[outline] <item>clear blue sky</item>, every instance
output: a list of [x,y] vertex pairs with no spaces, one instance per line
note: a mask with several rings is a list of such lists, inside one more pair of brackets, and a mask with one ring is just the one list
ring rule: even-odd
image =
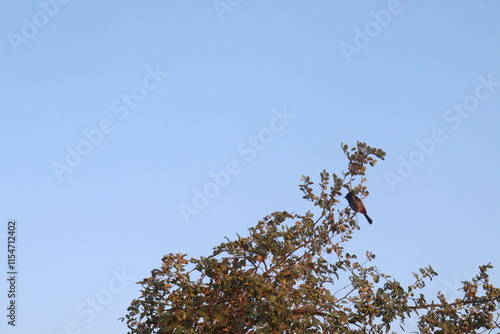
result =
[[[411,272],[429,264],[441,275],[428,286],[428,292],[440,290],[453,299],[452,287],[476,274],[478,265],[493,262],[492,281],[500,286],[499,200],[500,84],[500,3],[496,1],[235,1],[87,1],[51,0],[14,2],[3,0],[0,5],[4,18],[0,21],[1,167],[0,217],[1,309],[0,333],[126,333],[125,325],[115,320],[124,315],[131,300],[140,294],[136,283],[161,264],[162,255],[172,252],[205,255],[226,236],[242,234],[264,216],[276,210],[303,212],[309,208],[297,186],[303,173],[318,181],[321,169],[339,173],[347,164],[339,143],[355,144],[358,139],[385,150],[388,158],[367,172],[370,196],[364,201],[375,224],[369,226],[361,219],[361,227],[350,245],[352,251],[377,253],[376,266],[404,282],[412,282]],[[17,219],[18,249],[17,327],[7,325],[6,236],[8,219]]]

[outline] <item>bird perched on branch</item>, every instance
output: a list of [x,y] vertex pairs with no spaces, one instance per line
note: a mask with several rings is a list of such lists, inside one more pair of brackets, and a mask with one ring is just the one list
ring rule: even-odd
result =
[[370,224],[373,222],[371,218],[367,215],[367,211],[361,199],[355,195],[351,190],[345,197],[347,200],[352,210],[353,210],[357,213],[358,212],[362,213]]

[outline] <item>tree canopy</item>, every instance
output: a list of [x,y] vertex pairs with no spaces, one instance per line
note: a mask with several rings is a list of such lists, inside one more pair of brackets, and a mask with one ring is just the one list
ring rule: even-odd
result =
[[441,292],[434,298],[438,301],[429,301],[421,291],[427,282],[437,275],[431,266],[419,270],[412,285],[405,286],[370,263],[376,255],[368,251],[363,256],[346,252],[346,245],[360,226],[353,211],[349,207],[339,203],[346,191],[352,191],[362,198],[368,196],[365,174],[367,166],[375,166],[377,159],[384,159],[385,152],[359,141],[355,147],[341,146],[348,160],[347,171],[331,175],[326,171],[321,172],[318,186],[304,175],[299,186],[304,198],[312,203],[311,211],[301,214],[284,211],[271,213],[249,229],[248,236],[240,236],[214,247],[213,253],[207,257],[187,258],[187,254],[173,253],[163,256],[161,268],[152,270],[151,276],[137,283],[142,286],[141,295],[132,301],[127,314],[121,320],[126,322],[131,334],[164,333],[391,333],[405,326],[405,321],[410,317],[418,319],[419,333],[500,333],[499,324],[500,290],[489,283],[488,269],[493,267],[489,264],[480,266],[478,274],[469,281],[462,282],[461,297],[449,302]]

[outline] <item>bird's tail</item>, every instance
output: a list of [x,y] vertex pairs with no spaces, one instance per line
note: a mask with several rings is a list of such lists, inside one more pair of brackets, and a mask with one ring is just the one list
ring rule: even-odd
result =
[[363,213],[363,214],[369,223],[370,224],[374,223],[373,222],[371,218],[366,214],[368,213]]

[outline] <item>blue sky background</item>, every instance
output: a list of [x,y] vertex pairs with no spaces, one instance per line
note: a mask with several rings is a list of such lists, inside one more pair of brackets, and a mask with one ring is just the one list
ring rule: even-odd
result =
[[[17,327],[10,327],[2,310],[0,328],[1,333],[126,333],[126,326],[115,320],[124,315],[131,300],[139,295],[139,286],[134,284],[160,265],[163,254],[182,252],[194,257],[210,254],[213,246],[246,230],[267,214],[280,209],[302,213],[309,208],[298,188],[301,175],[310,175],[316,182],[322,169],[338,173],[347,166],[339,143],[354,145],[359,140],[387,151],[387,159],[367,172],[370,196],[364,201],[375,224],[370,226],[363,221],[348,249],[364,254],[367,249],[378,255],[375,265],[407,284],[419,268],[430,264],[441,275],[427,286],[430,294],[440,290],[453,299],[460,280],[470,280],[481,264],[493,262],[492,283],[500,285],[499,201],[500,41],[500,4],[497,0],[471,1],[234,1],[230,11],[218,12],[211,1],[40,1],[1,1],[0,40],[0,90],[2,105],[0,128],[0,240],[2,277],[6,277],[6,235],[8,219],[18,220],[18,306]],[[202,192],[212,180],[209,172],[220,173],[231,162],[238,167],[228,184],[186,221],[179,209],[183,205],[192,206],[196,189]],[[67,148],[88,151],[73,171],[57,176],[53,164],[66,164]],[[109,130],[93,146],[86,146],[84,132],[98,128],[103,121]],[[260,136],[264,142],[250,162],[251,138]],[[6,279],[0,281],[1,310],[8,304]],[[122,101],[124,94],[133,94],[140,100],[133,110]],[[156,82],[147,73],[156,70],[169,73]],[[277,112],[292,115],[284,124],[274,119]],[[472,110],[460,116],[453,108],[456,103]],[[351,54],[345,52],[347,44],[358,49]],[[427,144],[427,154],[416,143],[420,141]],[[367,29],[369,34],[363,39],[358,33]],[[142,88],[145,77],[151,91]]]

